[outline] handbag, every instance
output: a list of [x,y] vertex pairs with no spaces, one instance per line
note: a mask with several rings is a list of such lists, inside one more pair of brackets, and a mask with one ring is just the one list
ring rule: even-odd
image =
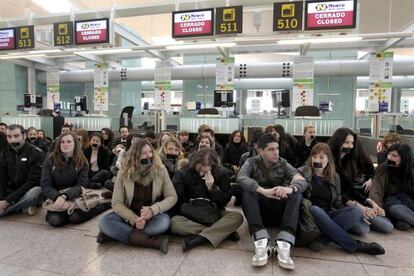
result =
[[180,208],[180,214],[195,222],[199,223],[206,226],[211,226],[221,218],[221,211],[214,202],[207,198],[196,198],[182,204]]
[[299,220],[297,232],[297,236],[296,245],[299,246],[306,246],[318,238],[321,233],[316,224],[312,215],[310,211],[310,207],[312,206],[312,202],[304,197],[303,199],[300,208]]
[[70,207],[66,210],[58,209],[54,208],[54,201],[50,199],[47,199],[42,205],[43,207],[49,211],[56,212],[67,212],[68,215],[70,215],[77,209],[79,209],[83,211],[83,212],[87,212],[94,208],[102,201],[101,198],[100,192],[98,192],[94,190],[84,189],[86,188],[81,187],[81,195],[73,200],[72,201],[68,201]]

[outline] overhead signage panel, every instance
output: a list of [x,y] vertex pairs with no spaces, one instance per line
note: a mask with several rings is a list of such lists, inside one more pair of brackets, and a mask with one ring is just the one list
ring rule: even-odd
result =
[[235,34],[243,32],[243,6],[234,6],[232,7],[226,7],[216,8],[216,24],[215,31],[216,35],[221,34]]
[[16,27],[16,49],[22,49],[35,48],[34,28],[34,27],[35,26],[32,25],[28,26]]
[[105,43],[109,43],[109,21],[108,17],[103,19],[88,20],[78,21],[75,22],[75,41],[76,45],[93,44]]
[[175,38],[188,37],[203,36],[207,36],[214,35],[214,9],[202,9],[204,10],[199,10],[183,11],[173,12],[172,19],[173,19],[172,30],[172,37]]
[[73,22],[68,22],[54,23],[54,46],[63,46],[72,45],[73,43]]
[[306,19],[305,30],[339,29],[350,28],[355,28],[356,21],[357,5],[357,0],[336,0],[334,1],[312,1],[306,2]]
[[15,49],[15,29],[13,28],[9,28],[5,29],[0,29],[0,51],[3,50],[11,50]]
[[297,2],[292,2],[274,3],[273,18],[274,18],[273,23],[273,31],[295,31],[303,29],[303,1],[295,1]]

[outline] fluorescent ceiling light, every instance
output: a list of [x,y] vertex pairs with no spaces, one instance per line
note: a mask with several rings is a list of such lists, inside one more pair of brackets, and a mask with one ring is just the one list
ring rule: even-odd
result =
[[73,53],[77,55],[88,54],[100,55],[111,54],[116,54],[121,53],[132,52],[132,49],[128,48],[125,48],[121,49],[104,49],[98,50],[82,51],[78,51]]
[[332,43],[349,42],[353,42],[362,40],[362,37],[323,37],[319,38],[313,38],[295,39],[281,40],[277,42],[278,44],[283,45],[296,45],[308,43]]
[[40,50],[30,51],[27,53],[32,54],[43,54],[54,53],[58,53],[63,52],[59,49],[52,49],[48,50]]
[[0,56],[0,59],[3,60],[15,59],[28,58],[34,58],[43,57],[47,55],[45,54],[31,54],[33,55],[28,54],[26,55],[6,55]]
[[67,0],[30,0],[34,3],[41,8],[49,12],[50,13],[61,13],[70,12],[72,8],[72,4]]
[[166,47],[167,50],[176,50],[195,49],[204,49],[220,47],[224,47],[224,48],[236,46],[238,44],[234,43],[210,43],[208,44],[195,44],[177,45],[171,45]]

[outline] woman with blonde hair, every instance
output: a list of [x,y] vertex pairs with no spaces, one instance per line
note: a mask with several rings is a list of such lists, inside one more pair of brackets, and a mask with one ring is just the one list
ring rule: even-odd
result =
[[100,232],[98,236],[97,243],[103,243],[112,239],[134,246],[157,249],[165,253],[168,253],[168,237],[156,237],[166,232],[170,226],[170,218],[166,212],[176,204],[177,200],[177,195],[173,185],[169,177],[168,172],[158,155],[154,153],[154,149],[148,141],[141,139],[137,143],[133,143],[127,153],[122,162],[122,166],[117,176],[113,193],[112,202],[112,207],[114,212],[108,214],[102,218],[99,224]]
[[157,150],[162,161],[164,165],[167,169],[170,177],[171,180],[176,172],[177,172],[178,168],[178,164],[180,160],[184,159],[184,155],[182,146],[178,139],[173,136],[172,136],[167,139],[164,142],[161,147]]

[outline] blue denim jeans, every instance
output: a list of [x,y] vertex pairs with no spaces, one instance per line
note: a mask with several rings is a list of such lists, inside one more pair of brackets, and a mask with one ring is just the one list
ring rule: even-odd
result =
[[414,227],[414,200],[408,195],[404,193],[401,193],[396,195],[388,197],[385,204],[385,210],[388,216],[392,219],[398,221],[402,221],[407,223]]
[[377,232],[382,233],[388,234],[392,232],[393,230],[393,225],[391,221],[386,217],[380,216],[375,216],[375,217],[369,220],[369,221],[371,225],[367,224],[365,221],[361,221],[361,222],[352,227],[351,232],[354,234],[360,235],[363,234],[367,234],[370,230],[371,229]]
[[[121,242],[126,243],[128,242],[129,237],[135,228],[132,226],[116,213],[112,212],[102,217],[99,223],[99,228],[101,232],[110,237]],[[164,213],[155,216],[146,222],[143,232],[151,236],[159,235],[165,233],[169,229],[170,225],[170,218],[168,214]]]
[[37,186],[38,187],[34,187],[28,191],[26,193],[19,201],[12,205],[8,206],[5,210],[0,216],[1,217],[11,214],[18,213],[25,209],[29,207],[39,205],[42,200],[42,191],[41,187]]
[[353,226],[361,221],[363,215],[361,210],[357,208],[353,207],[347,207],[343,208],[333,211],[327,212],[323,209],[317,206],[311,206],[310,210],[314,218],[315,222],[322,234],[325,239],[329,241],[332,240],[340,246],[346,251],[350,253],[354,253],[358,247],[357,243],[347,231],[351,229]]

